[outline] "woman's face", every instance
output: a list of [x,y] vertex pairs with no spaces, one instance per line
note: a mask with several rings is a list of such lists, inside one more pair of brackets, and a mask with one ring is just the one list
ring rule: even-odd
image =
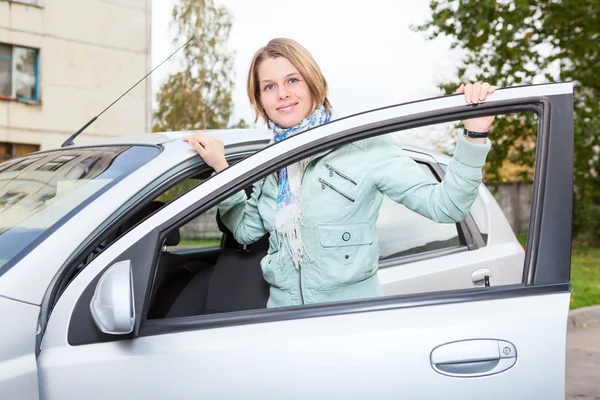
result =
[[270,120],[276,123],[283,128],[288,128],[296,125],[311,113],[313,105],[313,97],[307,84],[303,78],[297,70],[286,58],[279,57],[277,58],[269,58],[263,61],[258,68],[258,81],[260,92],[260,101]]

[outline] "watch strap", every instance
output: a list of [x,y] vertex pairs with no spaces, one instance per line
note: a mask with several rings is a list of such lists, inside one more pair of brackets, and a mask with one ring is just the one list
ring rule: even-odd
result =
[[490,134],[490,130],[483,132],[472,131],[464,129],[464,134],[469,137],[472,138],[488,138]]

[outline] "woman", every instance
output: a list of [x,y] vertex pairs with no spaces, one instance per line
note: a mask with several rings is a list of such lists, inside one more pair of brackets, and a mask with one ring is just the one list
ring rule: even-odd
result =
[[[477,195],[482,176],[481,169],[491,146],[487,136],[494,117],[484,117],[463,121],[467,135],[459,135],[457,146],[443,182],[439,183],[426,176],[414,161],[405,154],[399,144],[388,135],[359,141],[330,150],[289,166],[257,183],[250,199],[241,191],[218,205],[222,220],[240,244],[250,244],[270,232],[269,252],[261,262],[264,277],[270,285],[270,295],[267,307],[275,307],[380,296],[382,292],[376,275],[379,257],[376,229],[376,221],[384,195],[437,222],[454,223],[464,219]],[[260,115],[273,131],[275,142],[331,120],[331,105],[327,96],[327,83],[317,64],[308,51],[295,41],[287,39],[274,39],[255,53],[248,75],[248,96],[256,114],[255,123]],[[228,167],[221,141],[205,133],[195,133],[184,138],[215,171],[219,172]],[[495,90],[486,83],[460,86],[458,93],[464,93],[467,102],[477,103]]]

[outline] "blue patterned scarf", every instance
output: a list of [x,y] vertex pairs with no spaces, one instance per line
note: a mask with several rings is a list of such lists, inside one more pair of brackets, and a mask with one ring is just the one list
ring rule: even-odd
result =
[[[301,240],[300,225],[302,224],[301,185],[303,175],[308,163],[308,158],[280,170],[279,177],[278,193],[276,204],[275,226],[281,243],[287,241],[294,264],[298,269],[301,260],[306,252]],[[300,133],[317,126],[330,122],[332,112],[326,111],[324,107],[320,106],[296,126],[288,128],[282,128],[271,120],[268,125],[274,132],[274,141],[278,142],[296,134]]]

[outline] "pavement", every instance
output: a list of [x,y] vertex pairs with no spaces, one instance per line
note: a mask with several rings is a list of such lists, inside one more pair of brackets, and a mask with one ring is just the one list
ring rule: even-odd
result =
[[566,374],[567,400],[600,400],[600,306],[596,306],[571,312],[570,317],[570,324],[567,335],[567,369]]

